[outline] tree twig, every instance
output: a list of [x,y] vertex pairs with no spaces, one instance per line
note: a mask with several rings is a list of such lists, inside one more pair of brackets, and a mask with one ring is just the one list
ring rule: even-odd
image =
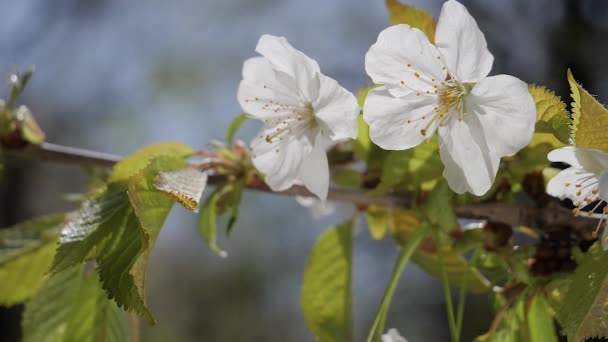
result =
[[[515,226],[544,227],[563,225],[568,225],[579,231],[591,233],[595,227],[597,221],[584,217],[574,217],[570,210],[556,205],[545,208],[538,208],[514,206],[502,203],[485,203],[483,204],[471,204],[455,208],[455,213],[462,218],[473,218],[486,219]],[[44,142],[39,145],[31,145],[21,148],[4,149],[3,152],[11,155],[33,159],[83,165],[90,165],[104,167],[111,167],[121,160],[120,156],[94,151]],[[375,205],[387,207],[393,207],[412,208],[414,199],[408,194],[388,194],[377,196],[369,196],[365,190],[330,187],[328,194],[328,200],[350,202],[361,205]],[[302,186],[294,186],[284,191],[274,192],[265,183],[246,186],[249,190],[272,193],[280,195],[310,197],[314,195]],[[218,175],[209,175],[208,184],[220,184],[226,181],[225,177]]]

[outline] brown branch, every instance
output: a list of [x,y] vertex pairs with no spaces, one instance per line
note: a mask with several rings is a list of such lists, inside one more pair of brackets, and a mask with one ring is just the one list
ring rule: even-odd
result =
[[[544,227],[567,225],[581,232],[591,232],[598,221],[584,217],[574,217],[571,211],[565,208],[555,205],[544,208],[521,207],[500,203],[486,203],[484,204],[472,204],[454,208],[458,217],[486,219],[515,226]],[[121,160],[120,156],[44,142],[39,145],[30,145],[23,148],[5,149],[4,152],[16,156],[40,160],[105,167],[111,167]],[[411,208],[413,204],[413,198],[407,194],[388,194],[377,196],[369,196],[365,190],[330,187],[328,194],[328,200],[350,202],[361,205],[375,205],[387,207],[396,207]],[[294,186],[287,190],[279,192],[273,192],[266,184],[262,184],[246,186],[251,190],[271,193],[288,196],[302,196],[309,197],[315,196],[302,186]],[[220,184],[226,181],[226,177],[219,175],[211,175],[208,180],[208,184]]]

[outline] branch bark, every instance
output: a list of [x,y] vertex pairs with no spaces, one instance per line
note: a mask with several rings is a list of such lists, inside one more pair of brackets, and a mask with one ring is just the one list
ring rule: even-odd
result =
[[[516,226],[537,227],[543,229],[549,229],[554,226],[562,226],[566,225],[577,231],[591,234],[598,221],[585,217],[575,217],[570,210],[556,205],[551,205],[545,208],[512,206],[504,203],[485,203],[483,204],[471,204],[455,208],[455,213],[462,218],[473,218],[484,219]],[[94,151],[44,142],[39,145],[31,145],[21,148],[6,149],[2,151],[14,156],[47,161],[104,167],[111,167],[121,160],[120,156]],[[412,208],[414,199],[408,194],[388,194],[370,197],[365,190],[330,187],[327,200],[351,202],[360,205],[375,205],[387,207],[393,207]],[[272,191],[265,183],[247,186],[249,190],[271,193],[287,196],[299,196],[310,197],[315,196],[302,186],[294,186],[284,191],[278,192]],[[208,184],[220,184],[226,180],[222,175],[211,175],[208,180]]]

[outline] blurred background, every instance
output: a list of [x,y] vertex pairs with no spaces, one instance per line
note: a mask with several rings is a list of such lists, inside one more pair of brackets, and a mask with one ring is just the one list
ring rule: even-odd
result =
[[[286,36],[293,45],[318,61],[322,70],[352,92],[371,83],[364,71],[364,55],[389,20],[383,1],[323,0],[128,0],[0,0],[0,78],[6,78],[12,70],[36,65],[36,73],[21,101],[31,109],[51,142],[125,155],[144,145],[165,140],[177,140],[204,149],[212,139],[222,139],[231,119],[241,111],[235,97],[244,60],[255,55],[254,48],[261,33]],[[213,255],[199,236],[196,216],[176,205],[154,249],[148,274],[147,300],[158,322],[153,328],[142,322],[142,341],[311,341],[298,306],[302,274],[312,243],[327,226],[340,221],[348,207],[317,221],[293,199],[247,192],[233,236],[218,243],[230,254],[225,260]],[[484,32],[495,61],[492,74],[509,73],[529,82],[548,86],[570,102],[565,74],[569,66],[586,88],[608,102],[608,0],[501,0],[495,1],[463,0]],[[11,159],[6,159],[5,171],[0,182],[0,226],[7,226],[35,216],[72,209],[75,205],[59,199],[65,194],[83,192],[86,188],[86,175],[80,167]],[[445,341],[449,339],[440,283],[412,266],[408,268],[399,286],[387,325],[398,329],[410,341]],[[364,340],[398,252],[390,238],[380,242],[371,241],[361,221],[355,245],[355,334],[358,342]],[[471,298],[466,310],[464,342],[485,331],[492,315],[484,297]],[[19,341],[20,306],[0,310],[0,341]],[[411,0],[407,1],[438,16],[442,1]],[[259,126],[248,121],[237,136],[248,142]],[[1,93],[6,97],[7,81]]]

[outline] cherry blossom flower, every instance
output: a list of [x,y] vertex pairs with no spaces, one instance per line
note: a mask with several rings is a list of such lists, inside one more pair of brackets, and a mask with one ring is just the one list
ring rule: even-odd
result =
[[382,342],[407,342],[407,340],[399,334],[399,332],[395,329],[388,329],[390,330],[386,333],[388,334],[383,334],[381,337]]
[[[550,180],[547,186],[547,194],[562,199],[568,198],[575,204],[574,214],[578,216],[583,208],[597,201],[597,203],[592,210],[587,211],[587,216],[594,216],[593,212],[608,201],[608,153],[599,150],[593,149],[580,148],[572,146],[568,146],[551,151],[548,155],[549,161],[568,163],[570,167],[560,172]],[[599,228],[608,211],[608,207],[604,207],[604,212],[598,225]]]
[[244,64],[242,80],[239,87],[238,99],[241,106],[251,117],[264,121],[264,127],[251,144],[253,165],[264,174],[266,183],[275,191],[285,190],[299,181],[322,200],[326,199],[329,183],[329,170],[325,147],[332,143],[357,136],[357,120],[360,110],[355,97],[331,78],[322,74],[316,62],[291,46],[285,38],[268,35],[262,35],[255,50],[263,56],[248,59]]
[[398,25],[390,27],[381,32],[376,43],[368,50],[365,61],[366,71],[374,82],[382,86],[369,92],[364,107],[364,118],[369,125],[371,140],[380,147],[391,150],[402,150],[412,148],[431,138],[434,132],[438,132],[441,158],[445,167],[443,174],[451,188],[458,193],[469,192],[479,196],[487,192],[495,179],[501,157],[513,155],[528,144],[533,134],[536,116],[535,104],[524,82],[514,77],[506,75],[487,76],[493,64],[493,55],[488,51],[485,38],[466,8],[456,1],[450,0],[443,5],[437,25],[435,40],[436,46],[432,44],[424,33],[407,25]]

